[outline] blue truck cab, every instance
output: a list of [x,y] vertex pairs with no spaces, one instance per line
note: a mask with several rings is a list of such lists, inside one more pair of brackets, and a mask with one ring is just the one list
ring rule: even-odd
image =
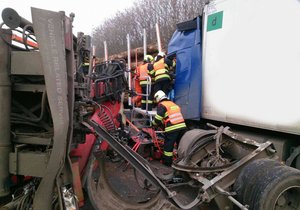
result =
[[174,87],[174,96],[173,100],[180,106],[185,119],[195,120],[199,120],[201,115],[201,108],[202,78],[202,50],[201,43],[202,45],[201,36],[201,17],[198,17],[193,20],[177,24],[177,29],[174,33],[169,43],[168,48],[168,56],[172,57],[176,56],[176,77]]

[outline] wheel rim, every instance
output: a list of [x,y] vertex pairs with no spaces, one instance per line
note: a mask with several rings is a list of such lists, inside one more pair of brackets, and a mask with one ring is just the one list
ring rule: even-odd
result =
[[300,210],[300,199],[299,201],[300,195],[300,187],[298,186],[292,186],[286,189],[282,192],[280,194],[276,199],[275,205],[273,209],[276,210]]
[[[106,158],[95,158],[89,172],[88,185],[89,195],[91,202],[95,209],[100,209],[103,204],[103,199],[108,199],[107,196],[113,197],[116,202],[118,202],[119,209],[137,209],[146,208],[153,205],[157,201],[160,196],[159,189],[154,190],[152,185],[151,190],[147,189],[142,189],[139,185],[134,174],[133,168],[125,162],[121,162],[113,163]],[[123,171],[125,167],[127,170]],[[142,179],[141,175],[138,177]],[[102,190],[105,188],[105,192]]]

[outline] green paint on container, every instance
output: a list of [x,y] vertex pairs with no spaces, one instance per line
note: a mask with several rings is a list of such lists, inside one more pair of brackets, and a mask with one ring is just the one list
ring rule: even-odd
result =
[[223,18],[223,11],[222,11],[220,12],[219,12],[209,15],[207,21],[207,31],[211,31],[215,30],[220,29],[222,28]]

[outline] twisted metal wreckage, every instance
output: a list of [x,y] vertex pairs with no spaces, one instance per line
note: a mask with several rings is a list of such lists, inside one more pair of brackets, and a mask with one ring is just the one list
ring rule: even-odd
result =
[[[1,112],[0,129],[1,134],[0,145],[0,196],[3,201],[2,209],[79,209],[87,199],[95,209],[190,209],[194,208],[205,209],[260,209],[257,200],[261,201],[271,194],[263,188],[267,186],[266,181],[274,187],[282,185],[286,176],[300,178],[299,172],[276,161],[276,150],[271,142],[260,143],[233,132],[228,127],[208,125],[209,129],[192,129],[185,134],[178,145],[178,153],[173,165],[173,172],[170,176],[160,173],[164,169],[155,156],[161,145],[162,134],[153,132],[151,128],[138,130],[130,121],[130,109],[126,115],[128,123],[124,123],[120,114],[123,104],[124,92],[128,91],[125,74],[127,70],[125,61],[110,61],[91,66],[93,58],[88,47],[89,37],[81,33],[76,38],[72,32],[73,17],[66,17],[64,13],[32,8],[32,23],[21,17],[12,9],[5,9],[2,14],[7,30],[1,27],[0,52],[0,108]],[[277,199],[266,205],[277,205],[278,209],[284,209],[280,203],[283,198],[299,207],[299,184],[295,187],[291,184],[276,193]],[[11,38],[14,31],[21,32],[25,49],[12,44]],[[91,63],[87,66],[83,66],[87,62]]]

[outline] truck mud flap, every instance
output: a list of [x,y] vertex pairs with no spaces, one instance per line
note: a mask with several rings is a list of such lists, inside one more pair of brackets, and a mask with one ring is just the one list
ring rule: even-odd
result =
[[32,8],[32,15],[34,31],[38,42],[42,61],[49,104],[53,121],[54,131],[53,142],[53,146],[48,165],[43,178],[36,192],[33,205],[33,209],[39,209],[48,210],[52,209],[51,205],[53,197],[53,191],[56,179],[59,175],[64,165],[66,152],[69,126],[68,90],[65,43],[64,36],[64,14],[35,8]]

